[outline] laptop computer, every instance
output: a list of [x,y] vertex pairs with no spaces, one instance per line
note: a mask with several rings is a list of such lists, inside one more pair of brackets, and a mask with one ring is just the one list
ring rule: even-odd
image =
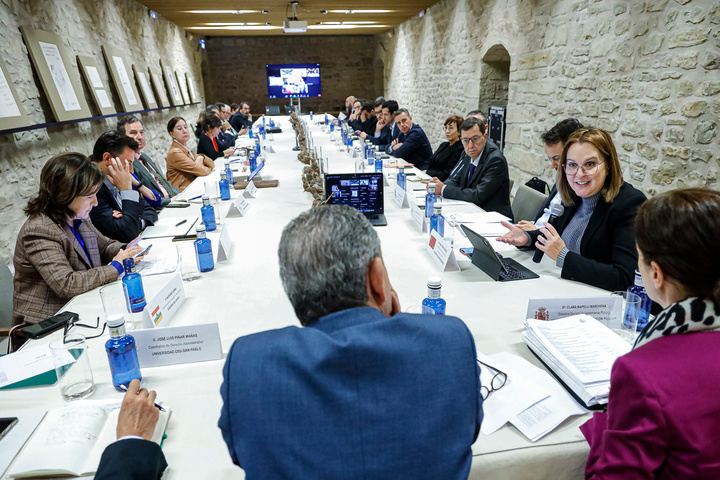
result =
[[325,196],[332,196],[327,203],[331,204],[341,204],[351,206],[365,215],[373,226],[387,226],[387,221],[384,215],[384,202],[383,173],[361,173],[325,174]]
[[463,224],[461,224],[461,228],[473,245],[473,251],[471,255],[471,262],[496,281],[509,281],[538,278],[539,276],[513,259],[509,258],[504,258],[494,250],[489,241]]

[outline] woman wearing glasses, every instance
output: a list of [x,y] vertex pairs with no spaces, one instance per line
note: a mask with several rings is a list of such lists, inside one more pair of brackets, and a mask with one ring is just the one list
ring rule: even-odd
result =
[[33,324],[52,316],[65,304],[75,296],[116,280],[122,272],[122,260],[142,251],[141,247],[130,247],[125,249],[122,243],[109,239],[97,231],[88,217],[91,209],[98,204],[96,195],[105,177],[98,169],[96,165],[80,153],[66,153],[51,158],[43,168],[40,179],[39,194],[28,202],[25,212],[29,217],[18,234],[13,261],[15,269],[14,283],[13,324]]
[[674,190],[652,198],[638,209],[635,227],[639,266],[648,295],[664,308],[641,332],[632,351],[616,360],[612,368],[608,413],[597,413],[580,428],[591,446],[586,468],[586,478],[720,479],[720,444],[717,440],[720,429],[720,364],[716,361],[720,347],[720,252],[717,247],[717,239],[720,235],[720,192],[703,189]]
[[561,277],[582,282],[608,290],[624,290],[633,283],[637,260],[632,227],[637,209],[646,199],[645,195],[623,180],[615,147],[608,133],[598,128],[589,127],[578,130],[570,136],[561,156],[561,167],[557,174],[557,189],[561,196],[564,212],[557,221],[555,227],[546,222],[545,227],[538,230],[525,232],[516,226],[503,222],[510,232],[497,240],[519,246],[534,246],[554,261],[561,269]]
[[455,166],[458,162],[464,150],[460,138],[460,126],[463,122],[463,118],[457,115],[451,115],[444,122],[445,135],[448,141],[441,144],[430,159],[430,163],[426,172],[429,176],[437,178],[444,182],[448,177]]

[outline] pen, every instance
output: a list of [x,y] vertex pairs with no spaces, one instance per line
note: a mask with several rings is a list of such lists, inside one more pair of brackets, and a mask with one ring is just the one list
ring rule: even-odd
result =
[[186,231],[185,235],[187,236],[192,229],[196,223],[198,219],[197,216],[194,221],[191,225],[190,228]]
[[181,221],[174,226],[177,227],[178,227],[183,224],[187,222],[187,219],[185,219]]
[[[166,410],[160,405],[156,403],[153,405],[161,411],[165,412]],[[124,391],[127,392],[127,386],[122,384],[118,386],[120,387],[119,388]]]
[[189,199],[187,200],[190,201],[202,198],[202,195],[198,195]]

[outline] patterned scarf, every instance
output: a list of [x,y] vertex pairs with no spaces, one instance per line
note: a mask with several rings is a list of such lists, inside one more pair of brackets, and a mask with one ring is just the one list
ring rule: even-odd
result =
[[641,332],[635,342],[634,348],[644,345],[652,340],[673,334],[678,334],[708,331],[720,331],[720,304],[708,299],[704,300],[696,297],[691,297],[671,305],[655,317]]

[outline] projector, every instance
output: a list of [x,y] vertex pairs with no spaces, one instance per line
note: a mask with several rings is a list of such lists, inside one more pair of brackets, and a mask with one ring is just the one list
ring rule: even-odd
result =
[[303,33],[307,31],[308,23],[307,21],[289,20],[284,21],[283,28],[284,33]]

